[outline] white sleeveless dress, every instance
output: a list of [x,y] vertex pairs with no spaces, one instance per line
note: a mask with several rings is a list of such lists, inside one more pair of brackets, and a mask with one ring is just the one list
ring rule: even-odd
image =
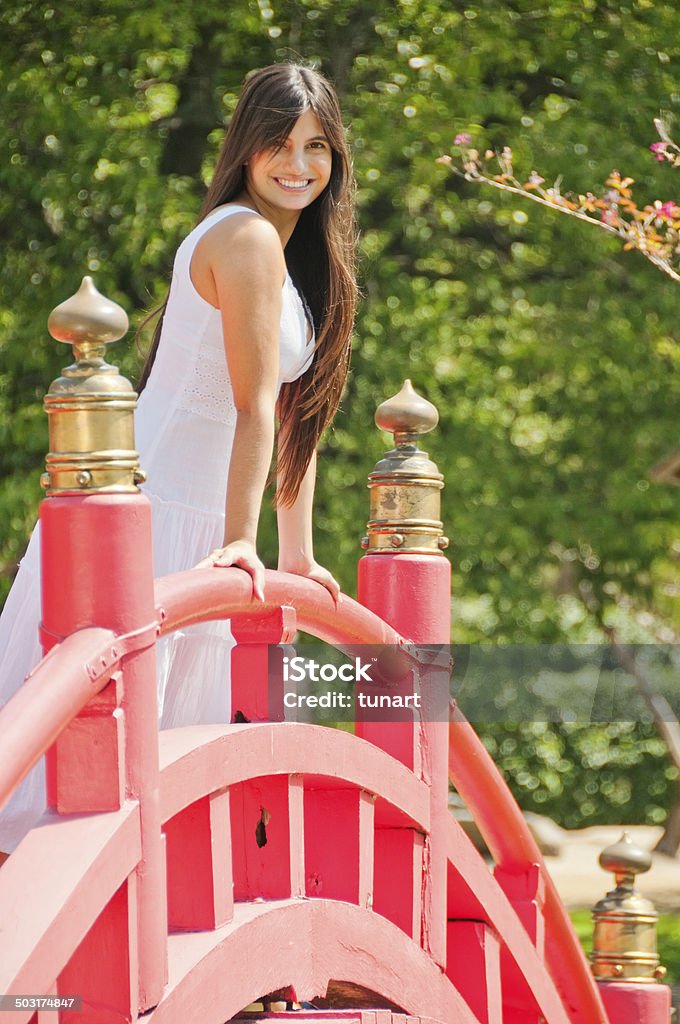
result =
[[[162,335],[153,369],[137,408],[134,440],[149,481],[142,487],[152,504],[155,576],[189,569],[223,542],[227,477],[237,415],[226,363],[220,313],[196,292],[189,274],[194,248],[206,231],[228,216],[253,210],[234,204],[215,209],[191,232],[177,250]],[[229,722],[229,659],[233,642],[227,621],[193,626],[158,643],[158,702],[161,727]],[[39,527],[35,529],[0,619],[0,706],[6,703],[41,656],[38,635],[40,612]],[[283,285],[279,356],[279,385],[297,379],[312,364],[314,340],[302,300],[288,275]],[[45,808],[44,765],[40,764],[29,774],[0,815],[0,849],[11,853]]]

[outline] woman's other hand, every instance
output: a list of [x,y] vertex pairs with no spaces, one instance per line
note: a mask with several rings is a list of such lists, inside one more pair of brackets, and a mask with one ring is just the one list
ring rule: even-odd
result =
[[195,566],[195,568],[226,567],[239,567],[249,573],[252,579],[254,597],[260,601],[264,601],[265,568],[258,556],[254,545],[246,541],[235,541],[223,547],[215,550]]
[[307,561],[287,562],[285,558],[280,558],[277,570],[302,576],[318,582],[328,590],[336,604],[340,594],[340,585],[330,572],[314,560]]

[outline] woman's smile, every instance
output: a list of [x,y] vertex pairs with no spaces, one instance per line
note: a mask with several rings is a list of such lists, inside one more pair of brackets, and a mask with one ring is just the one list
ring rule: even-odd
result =
[[311,183],[312,179],[308,178],[300,179],[292,179],[280,177],[276,177],[274,180],[282,187],[289,190],[299,191],[300,190],[308,187]]

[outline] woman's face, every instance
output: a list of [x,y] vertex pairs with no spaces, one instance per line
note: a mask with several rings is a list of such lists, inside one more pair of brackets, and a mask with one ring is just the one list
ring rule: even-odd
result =
[[246,172],[247,189],[260,205],[291,211],[300,211],[312,203],[325,189],[330,179],[332,164],[332,152],[330,144],[315,113],[309,108],[299,118],[281,148],[272,147],[257,153],[248,161]]

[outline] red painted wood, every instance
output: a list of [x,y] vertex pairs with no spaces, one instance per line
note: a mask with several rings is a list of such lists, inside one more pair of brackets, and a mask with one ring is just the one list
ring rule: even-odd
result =
[[357,789],[317,789],[312,782],[304,791],[306,896],[342,900],[366,907],[373,905],[374,800],[371,795]]
[[[213,790],[232,785],[257,776],[299,774],[324,777],[324,787],[353,785],[382,797],[382,820],[389,818],[391,823],[412,824],[422,831],[429,830],[429,789],[402,765],[388,757],[384,752],[346,732],[303,723],[249,725],[211,725],[164,731],[160,736],[161,790],[162,820],[166,821],[185,807]],[[387,814],[386,803],[393,809]]]
[[8,703],[0,711],[0,728],[3,756],[0,760],[0,806],[1,808],[23,778],[74,717],[108,680],[114,661],[102,677],[97,676],[93,679],[89,667],[108,655],[116,635],[109,630],[98,628],[87,628],[68,637],[48,654],[30,674]]
[[291,643],[296,631],[296,615],[294,607],[282,606],[258,615],[244,614],[236,615],[231,621],[231,631],[237,643],[231,654],[231,677],[232,721],[238,712],[249,722],[280,721],[284,720],[282,659],[284,655],[283,649],[271,649],[276,645]]
[[419,944],[421,938],[424,838],[422,833],[408,828],[376,828],[375,837],[374,910],[388,919]]
[[603,982],[598,985],[611,1024],[667,1024],[671,1018],[671,990],[667,985],[655,984],[612,982]]
[[230,809],[228,791],[220,790],[199,800],[174,816],[166,825],[168,926],[172,930],[191,930],[212,929],[229,921],[233,914],[233,896]]
[[545,955],[545,925],[543,911],[545,900],[545,879],[537,864],[532,864],[523,875],[510,873],[497,866],[494,870],[494,876],[507,896],[541,957]]
[[[430,833],[425,842],[425,897],[422,903],[421,939],[425,947],[441,967],[446,963],[446,829],[448,814],[448,800],[446,706],[439,691],[448,694],[448,672],[447,667],[420,674],[425,699],[422,729],[403,723],[357,723],[357,733],[421,772],[429,785],[431,805]],[[360,602],[382,617],[404,636],[416,643],[449,645],[451,632],[451,566],[443,556],[395,555],[368,555],[360,559],[358,569],[358,594]],[[414,897],[405,897],[411,906]]]
[[254,616],[265,615],[282,605],[296,608],[298,628],[330,643],[397,644],[400,638],[396,630],[346,595],[340,595],[337,604],[323,586],[300,576],[270,571],[265,572],[265,602],[252,601],[252,585],[240,569],[201,569],[179,573],[156,580],[155,590],[162,635],[191,624],[218,618],[231,618],[247,607]]
[[[135,868],[141,854],[138,806],[128,802],[121,811],[103,815],[65,817],[47,813],[36,828],[29,833],[0,871],[0,905],[2,909],[2,929],[0,933],[0,992],[21,994],[49,992],[54,981],[112,896]],[[31,1017],[28,1011],[16,1021],[27,1021]]]
[[571,1021],[576,1024],[609,1024],[599,992],[573,927],[547,870],[542,856],[506,783],[480,739],[458,709],[453,706],[449,734],[449,777],[472,813],[497,865],[509,873],[523,874],[533,863],[538,865],[545,884],[546,961]]
[[263,611],[259,613],[257,604],[254,609],[242,610],[231,617],[230,625],[232,633],[238,644],[288,644],[293,641],[297,627],[297,617],[295,608],[288,605],[283,605],[272,608],[264,607]]
[[422,945],[442,967],[446,965],[447,933],[446,922],[447,846],[448,821],[450,816],[448,808],[448,724],[440,718],[441,707],[440,690],[448,694],[449,677],[447,672],[430,673],[423,688],[427,691],[430,687],[437,692],[426,693],[424,698],[423,749],[424,768],[429,782],[431,807],[430,834],[426,838],[425,852],[427,869],[423,881]]
[[372,912],[342,901],[311,899],[236,905],[232,923],[210,933],[177,933],[169,937],[169,982],[160,1005],[145,1018],[145,1024],[171,1024],[198,1019],[203,1024],[223,1024],[264,993],[292,985],[298,1000],[307,1001],[324,994],[330,979],[345,980],[376,992],[411,1015],[453,1024],[476,1024],[475,1017],[443,973],[420,948],[384,918]]
[[300,783],[296,777],[291,784],[288,776],[271,776],[240,783],[230,787],[234,900],[277,899],[298,895],[300,886],[300,836],[302,831],[300,789]]
[[[407,708],[386,712],[379,707],[375,710],[369,709],[363,710],[357,705],[355,713],[355,734],[383,750],[419,776],[422,776],[421,733],[414,725],[414,712]],[[378,678],[374,683],[357,686],[357,691],[371,699],[376,698],[412,695],[417,690],[418,682],[414,672],[407,672],[403,678],[395,684],[392,680],[381,686]]]
[[570,1018],[562,1003],[554,982],[510,903],[458,822],[450,816],[448,832],[448,883],[447,906],[449,919],[468,917],[482,921],[490,925],[502,939],[502,949],[504,1013],[509,1013],[512,1005],[520,1007],[528,1021],[538,1011],[552,1024],[567,1024]]
[[[373,1018],[372,1013],[357,1009],[352,1010],[334,1009],[332,1010],[315,1010],[308,1012],[304,1010],[280,1011],[270,1011],[266,1014],[255,1012],[245,1012],[233,1019],[233,1024],[240,1022],[244,1024],[264,1024],[271,1021],[286,1021],[290,1024],[315,1024],[318,1020],[326,1024],[372,1024]],[[391,1020],[396,1024],[402,1024],[404,1019],[403,1015],[393,1015]]]
[[[233,1019],[235,1024],[240,1021],[244,1024],[263,1024],[270,1021],[286,1021],[290,1024],[314,1024],[319,1021],[329,1024],[373,1024],[374,1020],[373,1012],[357,1009],[346,1010],[338,1008],[331,1010],[315,1010],[307,1012],[303,1010],[281,1011],[271,1011],[266,1014],[255,1012],[245,1012]],[[391,1021],[395,1024],[403,1024],[405,1017],[400,1014],[391,1014]]]
[[[50,497],[41,504],[42,615],[45,631],[60,637],[86,626],[101,626],[122,634],[149,627],[155,619],[150,502],[142,494]],[[155,672],[155,650],[153,645],[129,653],[122,665],[125,713],[125,740],[118,735],[117,747],[108,737],[109,751],[120,757],[124,747],[126,793],[140,802],[142,856],[137,872],[136,936],[129,938],[130,947],[137,944],[139,959],[139,1001],[141,1010],[154,1005],[160,997],[166,972],[165,886],[158,792],[158,741]],[[87,736],[67,738],[68,731],[79,729],[75,724],[66,730],[62,746],[47,756],[48,807],[57,801],[57,778],[60,802],[73,807],[78,799],[82,764],[88,757],[77,752]],[[110,784],[99,776],[89,788],[98,807],[110,797]],[[95,960],[82,956],[78,961],[89,982],[103,967]]]
[[375,799],[373,795],[364,791],[360,791],[359,816],[358,886],[358,905],[369,909],[373,907],[374,900],[375,824]]
[[[122,707],[123,686],[120,672],[116,672],[104,689],[91,700],[56,741],[54,766],[56,787],[56,806],[59,813],[69,813],[118,810],[125,800],[125,742],[124,713]],[[66,765],[79,781],[77,786],[72,785],[72,778],[62,770]]]
[[139,973],[137,938],[136,876],[134,872],[112,898],[72,955],[58,980],[58,992],[63,995],[80,994],[83,1000],[82,1011],[65,1013],[63,1019],[80,1024],[118,1024],[122,1021],[136,1021],[139,996],[137,989]]
[[[36,1024],[55,1024],[55,1012],[46,1008],[38,1011],[35,1017]],[[57,995],[56,982],[44,995]]]
[[386,555],[368,555],[361,558],[358,564],[358,590],[360,602],[384,618],[402,636],[417,643],[449,644],[451,636],[450,582],[451,570],[449,560],[440,555],[392,554]]
[[449,921],[447,928],[448,956],[446,970],[447,975],[466,1001],[481,1024],[503,1024],[503,1012],[501,994],[500,955],[500,943],[497,935],[487,924],[474,921]]
[[304,777],[300,774],[288,776],[289,834],[290,866],[290,894],[294,897],[302,897],[305,893],[305,835],[304,802]]

